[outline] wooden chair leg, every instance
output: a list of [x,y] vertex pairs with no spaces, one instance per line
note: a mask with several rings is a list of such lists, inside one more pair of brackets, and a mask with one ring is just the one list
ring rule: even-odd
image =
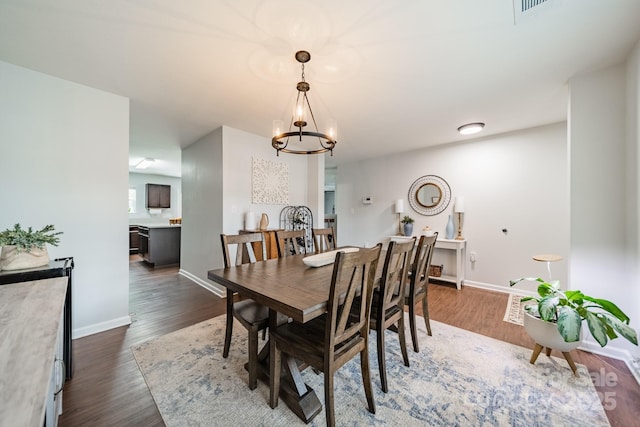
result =
[[422,302],[423,316],[425,321],[425,325],[427,330],[428,336],[432,336],[432,332],[431,330],[429,314],[427,298],[425,294],[424,300],[423,298]]
[[361,366],[361,370],[362,374],[363,384],[368,405],[369,412],[376,414],[375,413],[376,409],[373,394],[370,371],[369,365],[368,346],[365,346],[365,348],[360,354]]
[[545,352],[546,356],[549,357],[551,356],[551,353],[552,349],[548,347],[546,347]]
[[272,337],[269,344],[270,346],[270,352],[269,356],[270,362],[270,386],[269,403],[271,408],[276,408],[278,405],[280,387],[281,365],[281,352],[277,347],[273,338]]
[[408,367],[410,366],[407,351],[405,332],[404,315],[402,315],[398,320],[399,339],[401,351],[402,353],[404,365]]
[[537,343],[536,342],[535,347],[533,353],[531,357],[530,362],[532,364],[534,364],[543,348],[544,347]]
[[378,358],[379,370],[381,381],[381,387],[383,392],[387,393],[388,389],[387,385],[386,370],[385,356],[384,343],[384,328],[378,325],[376,333],[377,333],[377,348]]
[[248,365],[249,369],[249,387],[251,391],[257,388],[257,384],[258,368],[257,364],[258,346],[258,330],[253,328],[248,331],[248,355],[249,361]]
[[223,351],[223,358],[227,358],[229,353],[232,334],[233,324],[233,292],[227,290],[227,304],[226,322],[225,339]]
[[411,299],[409,306],[409,319],[411,336],[413,347],[414,352],[419,353],[419,348],[417,336],[417,331],[415,315],[415,308],[414,301]]
[[570,353],[568,352],[562,352],[562,353],[572,370],[575,376],[578,377],[579,375],[577,371],[577,368],[574,362]]
[[333,372],[327,369],[324,373],[325,406],[326,420],[326,425],[330,427],[335,427],[334,395],[334,391]]

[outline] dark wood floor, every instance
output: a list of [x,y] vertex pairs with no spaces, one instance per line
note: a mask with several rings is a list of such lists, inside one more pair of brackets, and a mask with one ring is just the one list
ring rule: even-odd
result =
[[[74,378],[66,383],[64,390],[64,412],[60,419],[60,426],[160,426],[164,425],[130,350],[132,346],[224,313],[224,301],[190,281],[178,275],[176,267],[150,268],[132,256],[130,266],[130,308],[133,322],[130,326],[118,328],[83,338],[74,341]],[[452,286],[442,285],[429,285],[429,305],[432,319],[511,343],[532,348],[533,343],[521,326],[502,321],[508,297],[504,294],[466,287],[459,291]],[[606,411],[612,426],[635,426],[640,418],[640,387],[623,362],[581,351],[573,351],[574,360],[587,366],[593,377],[603,372],[611,378],[615,377],[614,385],[597,386],[599,393],[608,396],[612,408]]]

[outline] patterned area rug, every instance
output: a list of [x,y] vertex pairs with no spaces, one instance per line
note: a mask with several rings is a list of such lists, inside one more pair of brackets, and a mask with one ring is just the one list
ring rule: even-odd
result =
[[521,299],[525,296],[514,294],[509,294],[509,297],[505,313],[503,320],[507,322],[513,323],[519,325],[523,325],[524,319],[524,306],[530,302],[521,303]]
[[[433,425],[440,426],[567,426],[574,425],[609,426],[607,418],[585,367],[578,364],[580,378],[575,378],[564,360],[541,356],[535,365],[529,364],[530,350],[432,321],[433,337],[428,337],[421,321],[420,341],[421,353],[415,353],[409,348],[410,367],[403,366],[397,336],[388,330],[386,339],[389,394],[380,390],[374,331],[371,335],[374,344],[370,346],[372,378],[377,411],[375,415],[368,412],[361,377],[358,357],[341,368],[335,375],[335,398],[337,425],[366,426],[378,425],[417,426]],[[305,425],[281,400],[278,407],[272,410],[268,404],[269,387],[260,381],[257,390],[250,391],[247,386],[248,375],[243,366],[246,360],[246,333],[240,325],[236,324],[229,359],[223,359],[224,315],[161,337],[131,348],[166,425],[170,427],[185,426],[244,426]],[[322,376],[307,370],[303,374],[306,381],[324,402]],[[309,425],[325,426],[324,410]]]

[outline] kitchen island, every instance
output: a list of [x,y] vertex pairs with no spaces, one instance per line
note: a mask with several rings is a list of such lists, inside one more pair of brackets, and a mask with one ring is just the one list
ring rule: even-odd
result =
[[150,224],[148,225],[138,225],[138,241],[139,253],[144,261],[154,266],[180,264],[181,225],[177,224],[164,225],[162,224]]

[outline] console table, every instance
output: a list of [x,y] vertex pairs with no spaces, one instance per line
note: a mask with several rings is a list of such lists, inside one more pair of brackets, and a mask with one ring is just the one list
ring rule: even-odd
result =
[[63,326],[64,330],[64,360],[66,371],[66,379],[71,379],[73,374],[72,324],[72,271],[74,268],[74,260],[72,256],[65,258],[59,258],[52,261],[47,265],[30,269],[1,271],[0,274],[0,285],[12,284],[18,282],[22,282],[38,280],[59,277],[66,277],[68,282],[64,310]]
[[457,289],[461,289],[461,287],[465,277],[465,267],[466,245],[466,240],[444,239],[437,238],[435,248],[437,249],[454,251],[456,260],[455,275],[444,275],[437,277],[430,276],[431,279],[454,283],[456,284]]
[[[455,252],[455,275],[447,274],[449,275],[443,274],[440,276],[429,276],[431,279],[446,282],[454,283],[459,291],[465,278],[466,240],[446,239],[437,238],[435,248],[439,250],[450,250]],[[404,241],[411,237],[399,236],[391,236],[389,240],[400,241]],[[416,244],[419,240],[419,236],[417,236]]]
[[0,330],[0,370],[2,374],[0,393],[0,426],[38,426],[53,427],[57,425],[57,419],[62,410],[62,397],[65,373],[62,361],[63,345],[63,313],[67,294],[68,280],[65,276],[46,279],[14,283],[0,286],[0,316],[2,323]]

